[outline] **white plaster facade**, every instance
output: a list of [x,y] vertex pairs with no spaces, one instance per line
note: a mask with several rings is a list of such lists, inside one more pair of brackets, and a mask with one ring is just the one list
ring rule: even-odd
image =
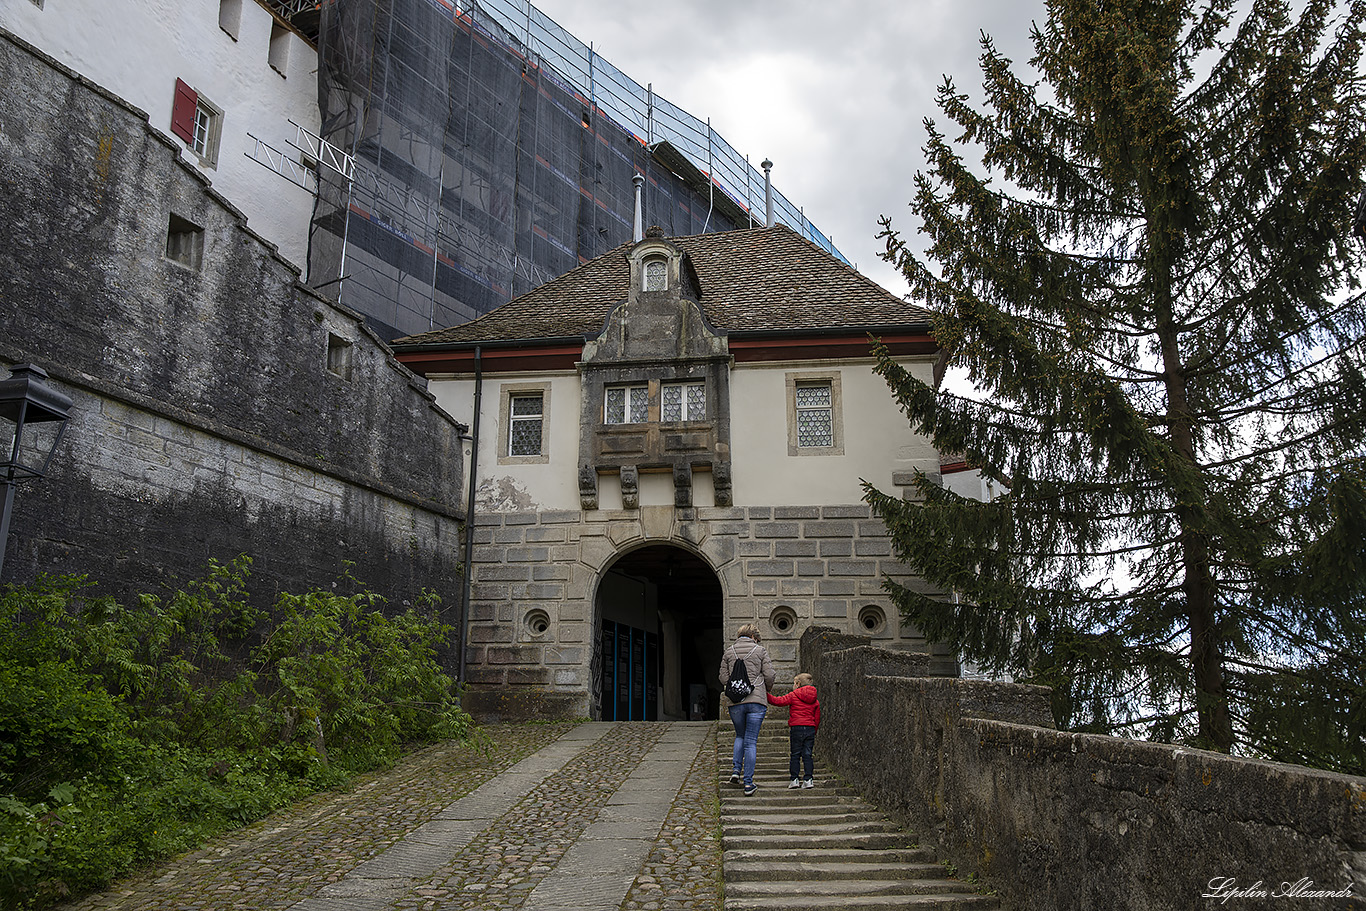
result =
[[[249,226],[303,272],[305,268],[313,195],[248,157],[255,144],[248,133],[284,150],[297,134],[289,119],[317,134],[319,121],[315,50],[256,0],[47,0],[5,0],[0,5],[0,26],[95,84],[146,113],[152,126],[181,146],[184,159],[196,166],[216,191],[247,217]],[[221,112],[217,154],[209,165],[171,133],[171,118],[177,78],[183,81]],[[220,12],[236,22],[235,36],[220,26]]]
[[[731,369],[730,402],[735,506],[820,506],[862,503],[861,479],[888,491],[915,469],[933,477],[940,474],[939,454],[928,439],[913,433],[881,377],[873,372],[871,358],[735,364]],[[481,399],[477,510],[484,512],[580,509],[577,473],[579,450],[580,382],[578,372],[492,374],[484,378]],[[842,454],[791,453],[788,444],[790,415],[788,378],[794,375],[805,378],[838,377],[840,392],[836,419],[843,431]],[[506,457],[506,399],[510,393],[544,387],[546,391],[547,460],[531,462]],[[430,374],[429,388],[444,411],[473,426],[475,376]],[[673,484],[668,474],[641,475],[641,506],[673,505]],[[622,509],[619,484],[613,476],[603,476],[599,499],[602,510]],[[716,506],[707,473],[697,472],[695,478],[694,506]],[[925,382],[932,382],[933,358],[928,356],[900,362]]]

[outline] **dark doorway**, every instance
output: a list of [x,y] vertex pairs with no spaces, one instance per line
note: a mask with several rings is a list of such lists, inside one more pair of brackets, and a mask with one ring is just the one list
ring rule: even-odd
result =
[[723,644],[723,597],[720,582],[709,566],[693,553],[672,545],[652,545],[623,554],[602,576],[596,598],[597,639],[594,660],[596,709],[601,720],[715,720],[721,692],[716,677]]

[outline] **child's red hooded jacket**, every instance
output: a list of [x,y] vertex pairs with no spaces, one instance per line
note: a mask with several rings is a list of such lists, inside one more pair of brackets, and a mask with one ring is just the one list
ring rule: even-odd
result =
[[807,726],[818,727],[820,722],[820,706],[815,685],[806,685],[781,696],[768,695],[768,702],[773,705],[790,705],[789,726]]

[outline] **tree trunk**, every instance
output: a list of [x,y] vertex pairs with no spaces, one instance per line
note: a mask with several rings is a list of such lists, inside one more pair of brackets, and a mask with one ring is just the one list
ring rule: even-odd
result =
[[1210,570],[1205,492],[1198,479],[1192,420],[1188,405],[1185,372],[1180,358],[1175,327],[1163,314],[1158,330],[1164,363],[1170,438],[1177,462],[1171,468],[1184,572],[1183,589],[1186,596],[1190,639],[1190,656],[1199,728],[1198,737],[1200,747],[1226,752],[1231,749],[1233,738],[1228,696],[1222,680],[1222,652],[1218,634],[1215,603],[1216,586]]

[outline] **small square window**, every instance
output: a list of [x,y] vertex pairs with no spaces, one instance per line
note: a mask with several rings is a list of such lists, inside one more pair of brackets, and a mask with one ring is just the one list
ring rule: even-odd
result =
[[272,27],[268,48],[268,64],[282,76],[286,75],[288,64],[291,34],[289,29],[280,23],[276,21]]
[[204,242],[203,229],[183,218],[172,213],[169,220],[165,256],[174,262],[197,271],[201,268]]
[[510,409],[508,454],[512,456],[539,456],[542,451],[543,427],[543,397],[541,393],[513,395],[510,398]]
[[239,38],[242,4],[242,0],[220,0],[219,22],[220,28],[235,41]]
[[329,372],[343,379],[349,379],[351,374],[353,347],[353,343],[334,334],[329,333],[327,353],[326,368]]
[[705,385],[701,383],[669,383],[661,386],[661,420],[666,422],[687,421],[702,421],[706,419],[706,406]]
[[648,385],[609,387],[605,390],[604,424],[644,423],[648,421]]

